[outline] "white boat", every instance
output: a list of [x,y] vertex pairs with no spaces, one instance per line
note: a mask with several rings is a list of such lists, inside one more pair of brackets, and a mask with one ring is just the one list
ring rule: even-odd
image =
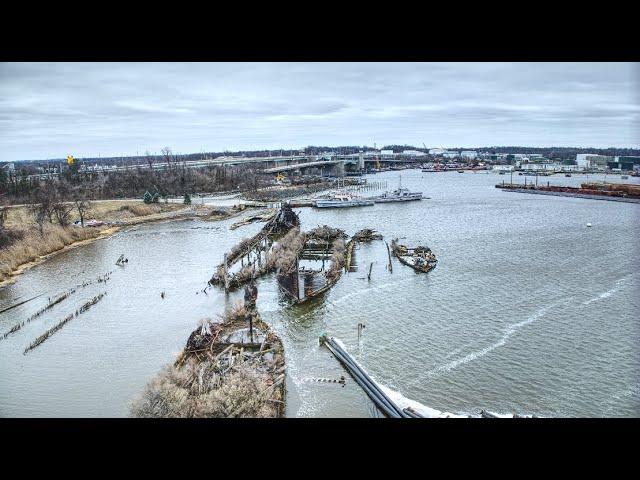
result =
[[337,193],[326,199],[319,199],[315,201],[314,206],[317,208],[345,208],[350,207],[371,206],[375,204],[372,200],[364,199],[345,193]]
[[421,200],[423,196],[422,192],[411,192],[406,188],[402,188],[402,180],[400,175],[399,181],[399,185],[397,189],[392,192],[386,191],[382,195],[375,197],[370,198],[376,203],[401,202],[417,200]]
[[406,188],[399,188],[391,192],[385,192],[381,195],[372,199],[376,203],[399,202],[419,200],[423,198],[422,192],[411,192]]

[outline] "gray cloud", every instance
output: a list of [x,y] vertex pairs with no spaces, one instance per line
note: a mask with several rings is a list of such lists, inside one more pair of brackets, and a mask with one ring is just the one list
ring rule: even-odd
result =
[[308,145],[423,144],[428,146],[551,145],[598,147],[619,146],[640,147],[639,64],[605,63],[443,63],[437,64],[381,63],[194,63],[62,63],[10,63],[0,65],[0,160],[13,160],[63,157],[71,153],[79,157],[157,152],[166,145],[180,152],[270,148],[296,148]]

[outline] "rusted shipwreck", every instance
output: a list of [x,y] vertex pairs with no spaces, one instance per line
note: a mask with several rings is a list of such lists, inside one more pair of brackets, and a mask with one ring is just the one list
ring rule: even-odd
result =
[[[297,304],[305,302],[327,291],[339,280],[345,267],[345,254],[346,250],[345,241],[347,236],[343,230],[324,225],[316,228],[304,234],[304,245],[297,256],[283,259],[278,270],[277,280],[280,288],[292,303]],[[310,266],[313,262],[321,262],[317,269]],[[301,260],[310,265],[299,265]]]
[[227,418],[250,417],[283,417],[285,413],[285,362],[283,345],[279,337],[261,319],[254,307],[247,308],[239,303],[217,321],[203,320],[198,328],[191,333],[184,349],[173,364],[169,366],[150,382],[142,395],[132,406],[132,415],[139,417],[214,417]]
[[417,246],[412,248],[398,243],[398,239],[393,239],[391,245],[391,250],[401,263],[410,267],[417,271],[427,273],[437,266],[437,260],[434,254],[429,247],[423,246]]
[[[257,234],[250,238],[243,239],[224,255],[223,262],[216,267],[216,271],[209,281],[209,285],[224,286],[225,290],[235,289],[249,281],[272,271],[276,268],[273,248],[275,247],[274,240],[278,238],[284,238],[292,229],[297,230],[300,224],[299,218],[288,203],[284,203],[280,209],[264,226]],[[232,274],[229,270],[238,262],[242,263],[240,269]]]

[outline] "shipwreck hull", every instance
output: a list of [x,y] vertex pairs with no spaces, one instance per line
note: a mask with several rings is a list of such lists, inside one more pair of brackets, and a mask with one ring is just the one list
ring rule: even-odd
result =
[[[394,256],[403,264],[413,269],[418,272],[427,273],[435,268],[437,264],[437,260],[429,248],[419,246],[414,248],[410,248],[403,245],[398,244],[396,240],[392,240],[391,246],[391,250]],[[424,263],[417,265],[415,263],[415,258],[421,258]],[[413,254],[409,253],[413,250]]]

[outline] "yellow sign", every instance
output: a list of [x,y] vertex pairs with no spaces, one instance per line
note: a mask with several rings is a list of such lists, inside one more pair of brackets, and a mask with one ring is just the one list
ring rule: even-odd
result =
[[74,157],[71,155],[70,154],[67,158],[67,161],[68,165],[72,165],[74,162]]

